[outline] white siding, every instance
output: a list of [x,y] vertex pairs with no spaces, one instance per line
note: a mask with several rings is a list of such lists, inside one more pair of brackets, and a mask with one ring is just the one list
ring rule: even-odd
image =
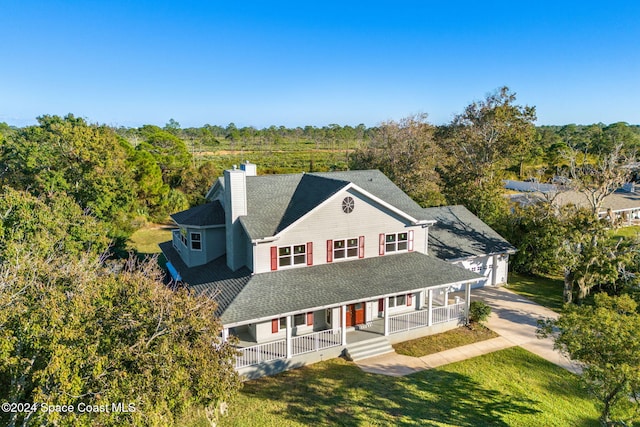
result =
[[[427,229],[420,226],[407,226],[407,220],[353,190],[339,192],[323,205],[285,231],[277,241],[259,244],[256,249],[256,259],[254,263],[254,272],[258,273],[270,271],[271,261],[270,250],[272,246],[286,246],[313,242],[313,265],[325,264],[327,260],[327,240],[347,239],[365,236],[365,247],[364,254],[365,258],[379,256],[379,233],[403,232],[413,230],[414,234],[414,251],[425,252],[426,233]],[[355,201],[355,207],[352,213],[346,214],[342,211],[342,202],[345,196],[352,196]]]

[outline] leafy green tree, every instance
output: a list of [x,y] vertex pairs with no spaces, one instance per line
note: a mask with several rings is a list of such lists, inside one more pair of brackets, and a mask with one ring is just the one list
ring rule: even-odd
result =
[[100,219],[107,220],[118,220],[132,211],[135,205],[135,196],[136,186],[127,164],[127,150],[122,141],[112,129],[105,126],[88,125],[85,121],[70,114],[63,118],[56,116],[43,116],[38,118],[39,125],[21,129],[0,147],[0,182],[18,189],[26,189],[36,196],[58,192],[65,192],[76,200],[81,207]]
[[63,194],[57,193],[36,197],[25,191],[14,190],[10,187],[3,187],[0,191],[0,263],[19,255],[20,250],[33,254],[57,254],[61,256],[76,255],[89,252],[96,256],[106,252],[109,243],[107,226],[84,212],[73,199]]
[[434,127],[426,121],[426,115],[417,115],[404,118],[398,122],[392,121],[383,123],[379,126],[370,143],[366,147],[357,149],[350,157],[350,169],[379,169],[404,191],[408,193],[413,199],[424,206],[441,205],[444,201],[439,186],[439,177],[435,169],[438,162],[441,158],[441,152],[434,140]]
[[591,392],[602,404],[600,421],[604,426],[617,425],[629,419],[629,406],[635,406],[637,410],[640,387],[640,315],[637,310],[637,303],[627,295],[613,297],[601,293],[594,296],[595,306],[567,306],[565,312],[555,321],[549,319],[539,325],[539,335],[544,336],[554,335],[555,347],[566,354],[583,368],[581,378],[586,384]]
[[138,146],[139,150],[147,151],[154,156],[162,172],[163,181],[172,188],[178,187],[181,183],[181,175],[183,170],[192,167],[192,159],[187,149],[185,142],[175,135],[156,126],[146,125],[139,130],[146,140]]
[[438,143],[446,155],[439,167],[439,171],[444,183],[443,190],[448,202],[454,204],[463,204],[490,225],[496,226],[506,210],[501,191],[502,187],[501,174],[508,165],[529,151],[536,135],[536,131],[533,123],[536,119],[535,107],[515,105],[516,96],[505,86],[484,100],[471,103],[462,114],[456,115],[450,124],[439,129],[437,135]]
[[588,210],[567,206],[556,208],[549,203],[539,203],[525,207],[515,207],[513,213],[509,216],[506,235],[519,250],[514,256],[512,265],[516,270],[536,274],[562,275],[564,279],[563,295],[565,303],[582,302],[594,288],[611,292],[618,292],[637,283],[633,278],[638,271],[634,247],[610,238],[605,222],[594,217]]
[[0,275],[3,279],[0,289],[0,400],[11,402],[33,403],[44,402],[54,405],[109,405],[120,402],[134,407],[136,412],[122,413],[115,411],[88,414],[77,411],[66,414],[41,411],[30,413],[0,414],[2,425],[117,426],[173,426],[186,412],[203,407],[213,420],[220,404],[232,398],[240,384],[233,367],[235,351],[231,345],[220,341],[221,324],[215,316],[215,303],[211,299],[188,294],[185,290],[173,291],[163,285],[154,261],[139,265],[131,261],[123,268],[116,265],[104,268],[95,257],[69,258],[24,255],[0,264]]

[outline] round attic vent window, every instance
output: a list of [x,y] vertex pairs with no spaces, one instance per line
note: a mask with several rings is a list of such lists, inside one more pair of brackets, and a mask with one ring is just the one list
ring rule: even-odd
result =
[[354,199],[351,197],[345,197],[342,202],[342,208],[343,212],[347,213],[347,214],[352,212],[354,208]]

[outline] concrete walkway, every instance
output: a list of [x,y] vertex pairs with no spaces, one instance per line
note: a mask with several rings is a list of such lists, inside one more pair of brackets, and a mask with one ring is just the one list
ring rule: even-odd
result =
[[429,369],[515,346],[519,346],[555,364],[575,373],[580,373],[579,368],[568,359],[553,349],[553,342],[552,338],[538,339],[536,335],[537,320],[541,318],[557,318],[556,313],[529,300],[503,287],[498,288],[483,288],[472,291],[472,300],[482,300],[492,308],[492,313],[486,325],[492,330],[498,333],[500,337],[471,344],[422,357],[412,357],[391,353],[366,359],[356,362],[361,369],[366,372],[395,376],[402,376]]

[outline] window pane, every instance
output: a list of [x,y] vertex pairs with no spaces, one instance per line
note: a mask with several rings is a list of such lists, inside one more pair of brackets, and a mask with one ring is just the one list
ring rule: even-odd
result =
[[349,248],[347,251],[347,257],[357,257],[358,255],[358,249],[356,248]]
[[355,306],[355,310],[362,310],[362,303],[356,303]]
[[386,252],[392,252],[396,250],[395,243],[391,243],[386,245]]
[[194,241],[199,241],[201,240],[201,236],[200,233],[191,233],[191,240]]
[[398,250],[407,250],[408,246],[407,247],[407,242],[398,242]]
[[396,302],[397,306],[405,305],[406,303],[406,299],[405,295],[400,295],[396,297]]
[[337,259],[345,258],[345,250],[343,249],[341,250],[335,250],[334,253],[334,258]]
[[344,248],[345,241],[343,240],[335,240],[334,243],[334,249],[339,249]]
[[286,329],[286,319],[287,318],[283,317],[279,319],[280,330],[281,329]]
[[294,247],[294,253],[297,254],[304,254],[306,250],[306,245],[297,245],[295,246]]
[[298,326],[306,324],[306,316],[303,312],[303,314],[298,314],[294,316],[294,326]]
[[358,239],[349,239],[347,242],[347,246],[350,247],[357,247],[358,245]]
[[282,266],[287,266],[291,265],[291,258],[289,257],[284,257],[279,259],[279,265]]
[[191,246],[193,250],[201,250],[201,242],[199,241],[192,241]]
[[279,249],[279,256],[291,255],[291,247],[282,247],[280,248]]
[[300,264],[304,264],[306,261],[306,257],[303,253],[302,255],[294,255],[294,263],[295,265]]
[[407,233],[399,233],[398,236],[398,240],[401,241],[407,241]]
[[388,234],[390,235],[386,235],[386,242],[395,242],[396,240],[396,235],[394,234]]
[[395,307],[395,297],[389,297],[389,306],[390,308]]

